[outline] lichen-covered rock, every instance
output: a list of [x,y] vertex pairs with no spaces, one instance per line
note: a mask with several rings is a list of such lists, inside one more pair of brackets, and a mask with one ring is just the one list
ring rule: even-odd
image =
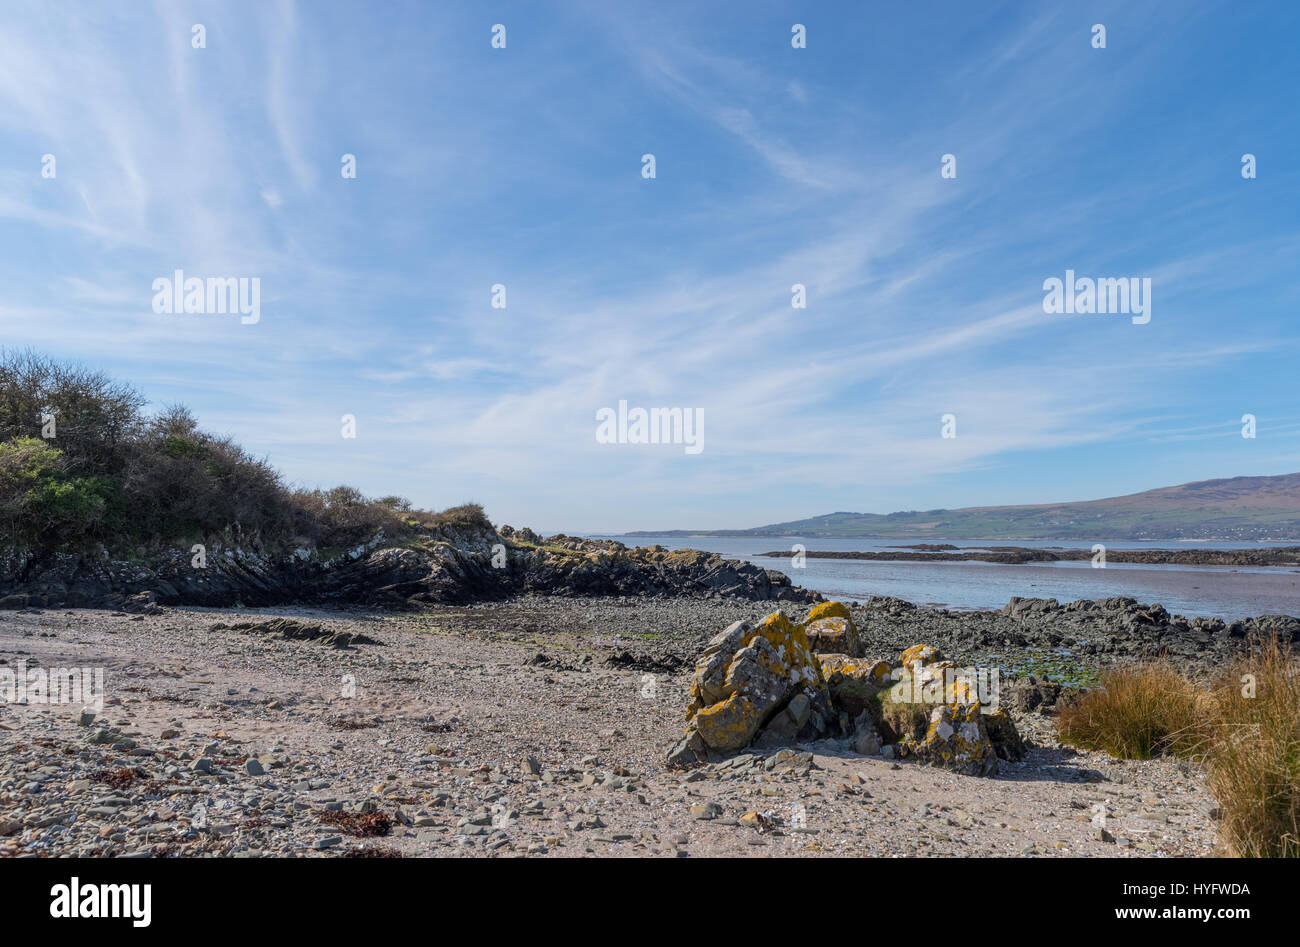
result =
[[926,665],[944,660],[942,653],[936,648],[929,645],[919,644],[906,649],[899,657],[897,666],[904,668],[910,668],[916,664]]
[[1000,707],[993,710],[981,707],[982,715],[990,740],[998,757],[1003,760],[1018,761],[1024,757],[1026,747],[1015,726],[1014,722],[1006,710]]
[[699,657],[691,683],[686,735],[670,749],[667,762],[675,767],[715,759],[750,746],[771,749],[833,736],[837,747],[868,755],[909,758],[969,775],[993,775],[1000,759],[1018,760],[1025,750],[1011,717],[993,701],[983,705],[974,669],[960,668],[932,646],[921,644],[907,649],[894,661],[867,660],[842,652],[814,652],[808,635],[834,623],[842,633],[851,621],[842,603],[828,602],[815,608],[804,625],[794,624],[779,611],[756,623],[736,622],[711,640]]
[[835,653],[852,656],[861,655],[862,647],[856,627],[850,618],[830,617],[804,623],[804,629],[810,645],[816,652]]
[[842,602],[830,601],[817,604],[811,609],[803,627],[811,647],[817,652],[836,653],[859,657],[864,653],[862,636],[854,621],[848,608]]
[[900,673],[899,680],[881,693],[878,706],[880,728],[885,739],[895,743],[901,755],[970,775],[991,775],[996,773],[998,758],[1013,761],[1023,757],[1024,745],[1009,714],[1000,707],[982,704],[974,670],[959,668],[951,661],[935,661],[927,665],[916,659]]
[[709,641],[697,662],[690,689],[690,702],[686,714],[688,722],[701,707],[720,701],[726,697],[725,681],[728,669],[737,651],[747,642],[753,631],[752,623],[738,620]]
[[891,680],[891,666],[884,661],[856,658],[837,653],[817,653],[816,656],[821,667],[824,678],[829,685],[845,677],[861,678],[881,686],[889,684]]
[[891,669],[885,662],[855,659],[842,654],[822,654],[817,655],[826,682],[832,706],[836,711],[845,713],[851,719],[857,718],[883,689],[891,683]]
[[850,610],[840,601],[827,601],[816,604],[809,612],[805,624],[826,618],[841,618],[852,621]]
[[996,775],[998,767],[998,756],[990,739],[985,718],[977,704],[955,705],[941,704],[931,710],[925,733],[918,739],[914,737],[900,742],[899,747],[902,757],[909,757],[965,775],[980,776]]
[[[687,710],[688,734],[696,734],[707,752],[726,753],[746,747],[765,726],[775,725],[766,741],[777,746],[776,740],[790,741],[811,723],[815,732],[826,728],[830,705],[822,673],[801,626],[792,624],[784,613],[776,612],[756,624],[739,621],[711,640],[700,657],[691,684],[691,699]],[[679,758],[689,752],[689,745],[674,746]]]

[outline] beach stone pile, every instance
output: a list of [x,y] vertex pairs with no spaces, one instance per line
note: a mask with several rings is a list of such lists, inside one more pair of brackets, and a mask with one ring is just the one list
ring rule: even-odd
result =
[[1025,752],[1023,743],[1007,710],[982,700],[971,676],[931,645],[918,644],[889,659],[865,658],[868,643],[842,602],[824,602],[814,607],[802,623],[793,622],[780,610],[757,622],[737,621],[707,643],[697,662],[691,684],[684,736],[668,752],[669,765],[685,766],[718,761],[745,748],[770,749],[798,744],[833,743],[828,749],[914,760],[967,775],[996,775],[999,760],[1019,760]]

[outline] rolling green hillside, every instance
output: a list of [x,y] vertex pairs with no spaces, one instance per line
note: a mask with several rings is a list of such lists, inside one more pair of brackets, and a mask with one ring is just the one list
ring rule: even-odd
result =
[[1300,537],[1300,477],[1300,473],[1262,477],[1240,477],[1196,482],[1118,497],[1083,502],[902,512],[883,514],[840,512],[748,529],[686,532],[678,529],[653,535],[698,535],[985,539],[1154,540],[1294,540]]

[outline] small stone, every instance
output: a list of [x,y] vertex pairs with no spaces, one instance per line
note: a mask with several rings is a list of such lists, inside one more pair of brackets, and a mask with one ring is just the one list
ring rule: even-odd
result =
[[710,803],[695,804],[690,807],[689,811],[691,819],[700,820],[712,820],[717,818],[722,815],[723,810],[721,806],[715,803],[709,802]]

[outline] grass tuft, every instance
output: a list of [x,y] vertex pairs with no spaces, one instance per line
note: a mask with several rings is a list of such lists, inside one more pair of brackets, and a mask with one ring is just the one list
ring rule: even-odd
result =
[[1058,730],[1062,742],[1082,748],[1104,751],[1118,758],[1144,760],[1162,754],[1191,755],[1202,742],[1201,726],[1205,718],[1205,696],[1165,660],[1139,666],[1103,672],[1100,677],[1101,686],[1086,692],[1059,709]]
[[1300,669],[1290,645],[1273,638],[1260,643],[1215,685],[1213,694],[1217,705],[1216,725],[1204,745],[1208,762],[1207,783],[1220,808],[1220,840],[1227,853],[1239,857],[1300,857]]
[[1167,752],[1203,764],[1208,788],[1218,804],[1220,843],[1227,855],[1239,857],[1300,857],[1300,666],[1290,644],[1273,637],[1251,642],[1249,651],[1205,688],[1162,661],[1102,673],[1102,687],[1088,692],[1059,710],[1058,733],[1063,743],[1083,748],[1102,750],[1117,758],[1144,759]]

